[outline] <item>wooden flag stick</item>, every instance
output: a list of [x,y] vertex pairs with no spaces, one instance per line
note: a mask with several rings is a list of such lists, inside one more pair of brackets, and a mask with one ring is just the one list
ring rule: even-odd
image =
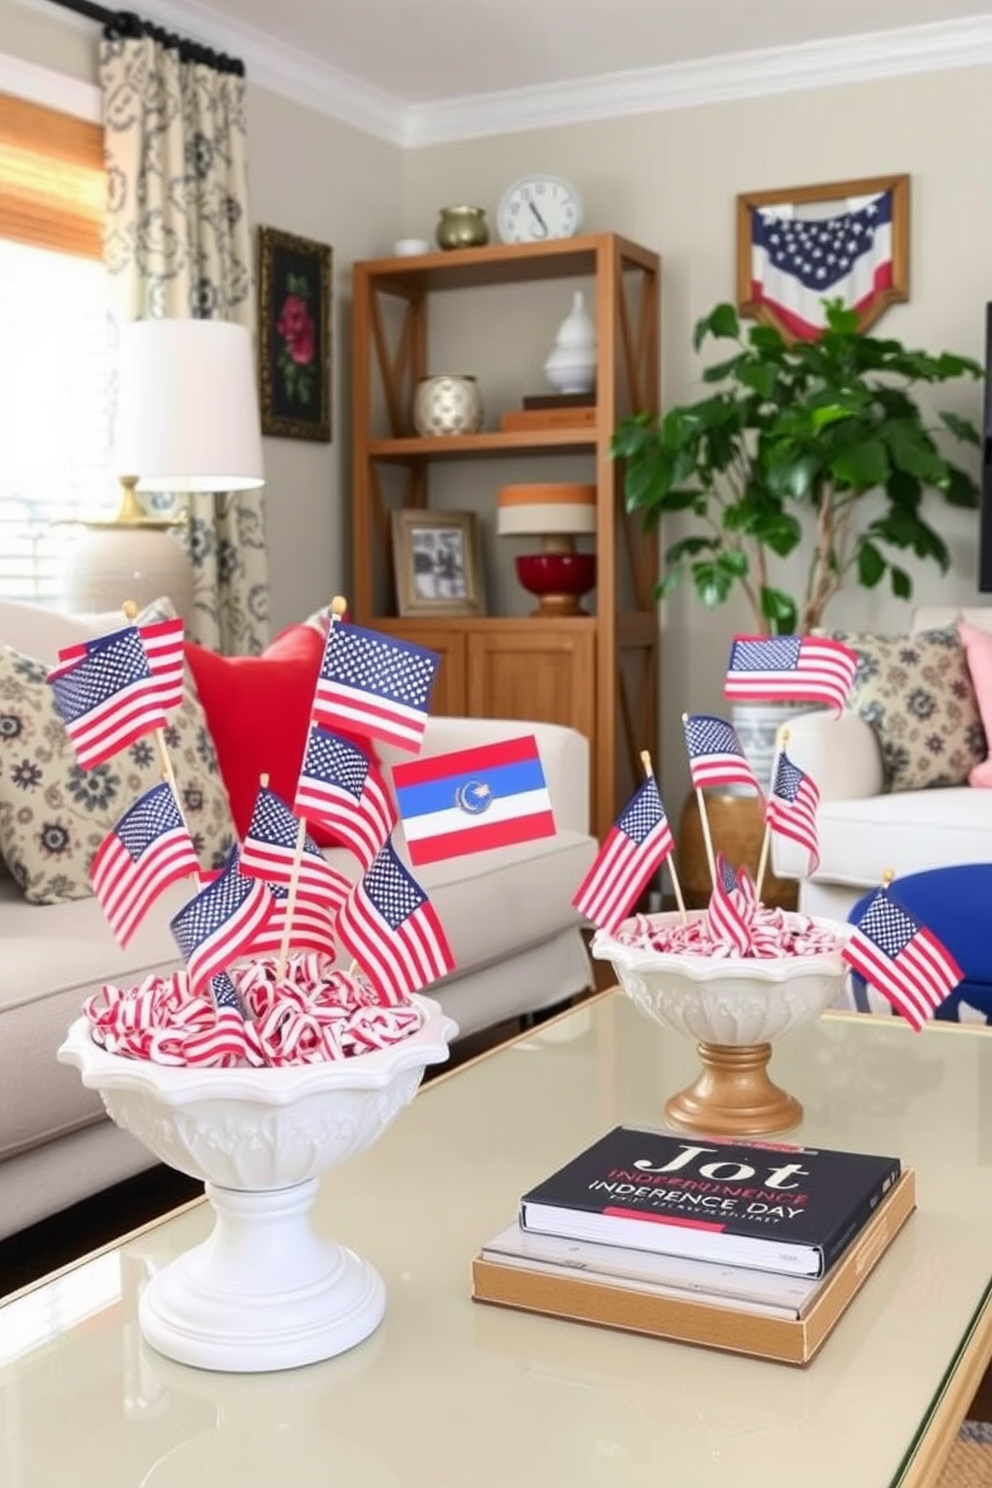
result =
[[[695,786],[695,792],[699,809],[700,821],[706,855],[711,878],[711,883],[714,891],[716,887],[716,873],[715,856],[706,807],[704,795],[701,787]],[[682,717],[683,727],[688,721],[689,714],[683,713]]]
[[[162,778],[170,787],[179,816],[185,830],[192,840],[192,836],[185,815],[173,766],[166,742],[164,728],[159,727],[152,731]],[[135,625],[138,610],[137,604],[132,600],[125,600],[121,607],[124,616],[129,625]],[[198,893],[201,885],[198,875],[190,875],[194,886],[194,891]]]
[[[759,903],[770,849],[771,831],[766,803],[765,823],[755,885],[755,892]],[[772,763],[768,794],[769,800],[774,791],[780,760],[790,736],[789,729],[783,725],[779,730],[776,741],[776,745]]]
[[[667,862],[675,896],[682,923],[687,923],[687,914],[683,896],[676,868],[674,851],[667,857]],[[640,759],[647,778],[654,778],[653,766],[650,754],[646,749],[640,752]]]

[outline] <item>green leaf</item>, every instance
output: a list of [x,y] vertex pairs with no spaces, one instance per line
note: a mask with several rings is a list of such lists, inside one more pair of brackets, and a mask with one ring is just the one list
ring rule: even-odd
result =
[[889,564],[889,570],[891,589],[894,596],[903,600],[909,600],[912,596],[912,580],[906,572],[894,564]]
[[699,536],[690,536],[681,539],[669,547],[664,556],[665,565],[673,565],[681,563],[685,558],[695,556],[702,552],[711,551],[718,546],[716,539]]
[[981,447],[981,440],[977,429],[971,420],[951,411],[943,410],[938,413],[941,420],[945,426],[955,437],[976,447]]
[[859,490],[866,491],[885,483],[891,467],[884,443],[876,438],[862,440],[843,449],[831,459],[830,469],[834,479]]
[[973,478],[966,472],[955,466],[948,466],[946,478],[939,488],[949,505],[967,509],[974,509],[978,507],[980,499],[979,489]]
[[803,455],[796,458],[784,459],[770,466],[768,473],[768,487],[775,495],[791,497],[799,501],[807,496],[814,482],[821,473],[820,459],[813,455]]
[[714,609],[724,602],[728,597],[734,581],[733,575],[715,561],[702,561],[692,565],[692,577],[697,596],[706,608]]
[[794,601],[782,591],[763,585],[760,595],[760,606],[762,615],[772,623],[775,633],[780,634],[789,634],[794,632],[798,617],[797,607]]
[[694,348],[697,352],[708,334],[718,338],[727,338],[740,339],[740,326],[736,310],[730,303],[720,303],[709,314],[698,321],[694,329],[693,340]]
[[775,392],[778,380],[778,368],[772,365],[743,358],[737,374],[740,382],[751,388],[766,400],[770,400]]
[[905,418],[890,421],[882,426],[881,433],[890,452],[893,464],[899,469],[930,484],[936,484],[946,476],[946,465],[937,453],[925,431]]
[[762,545],[768,547],[779,557],[785,557],[797,547],[803,536],[802,524],[793,515],[777,511],[771,511],[762,514],[753,521],[749,529],[749,534]]
[[749,570],[749,564],[747,556],[741,549],[730,549],[721,555],[717,560],[718,565],[729,575],[734,578],[745,577]]
[[735,374],[739,365],[744,359],[743,353],[725,361],[708,366],[703,372],[703,381],[707,383],[719,382]]
[[785,353],[788,348],[784,337],[776,327],[757,324],[751,327],[748,334],[748,342],[754,349],[769,353]]
[[857,569],[859,582],[865,587],[870,588],[875,587],[883,576],[887,566],[886,560],[876,547],[869,540],[863,539],[859,545],[857,553]]

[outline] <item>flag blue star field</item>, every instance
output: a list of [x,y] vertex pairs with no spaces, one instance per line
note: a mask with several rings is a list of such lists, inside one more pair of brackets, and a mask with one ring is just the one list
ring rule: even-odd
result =
[[339,939],[386,1002],[403,1003],[413,993],[452,971],[455,963],[440,920],[427,895],[399,859],[391,844],[387,842],[337,915],[336,928]]
[[268,886],[260,880],[247,877],[240,872],[238,848],[234,848],[220,874],[210,880],[169,922],[172,934],[186,962],[192,992],[196,993],[216,975],[249,951],[261,928],[273,910],[273,895]]
[[840,299],[846,308],[862,311],[893,284],[892,190],[860,200],[849,202],[847,210],[825,218],[800,218],[779,207],[750,208],[751,304],[767,306],[783,330],[799,340],[815,340],[826,326],[824,299]]
[[858,664],[858,652],[829,637],[786,635],[775,637],[735,636],[732,644],[724,691],[725,697],[738,701],[807,701],[826,704],[841,712],[846,704]]
[[733,725],[713,715],[699,714],[685,717],[683,722],[693,788],[734,784],[744,784],[752,787],[761,795],[761,788],[747,759]]
[[97,849],[89,870],[95,894],[119,943],[125,947],[149,908],[168,886],[187,874],[198,880],[200,866],[190,836],[170,786],[164,783],[150,789],[127,810]]
[[356,745],[317,725],[311,725],[293,804],[294,811],[331,829],[356,856],[364,869],[369,868],[383,844],[388,840],[396,820],[395,808],[377,768]]
[[312,706],[312,721],[328,728],[344,726],[416,754],[420,749],[428,715],[429,700],[440,661],[438,654],[425,648],[340,621],[329,626]]
[[152,676],[138,632],[132,626],[91,642],[83,657],[61,663],[49,673],[54,703],[73,745],[79,765],[87,769],[100,764],[149,731],[166,727],[166,718],[161,706],[159,690]]
[[807,875],[814,873],[819,863],[818,836],[816,816],[820,797],[819,789],[811,778],[788,758],[783,749],[778,758],[773,785],[766,804],[766,823],[771,830],[796,842],[807,850],[809,857]]
[[651,877],[672,851],[674,842],[654,776],[647,778],[631,798],[609,832],[598,854],[571,901],[574,907],[600,929],[611,935],[628,914]]
[[[266,787],[261,787],[256,799],[248,832],[241,847],[240,867],[245,876],[262,878],[271,885],[289,885],[296,857],[296,848],[301,822],[279,795]],[[297,895],[337,908],[350,890],[350,883],[326,861],[317,843],[309,834],[305,834],[297,875]]]
[[963,973],[952,955],[936,936],[893,900],[884,886],[876,892],[858,921],[842,953],[845,959],[869,984],[886,997],[918,1032],[936,1009],[962,980]]

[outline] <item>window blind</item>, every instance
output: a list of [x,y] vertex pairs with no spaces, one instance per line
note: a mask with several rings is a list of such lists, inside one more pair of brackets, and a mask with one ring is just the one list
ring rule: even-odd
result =
[[0,596],[43,602],[57,599],[63,549],[79,531],[51,523],[76,516],[112,515],[120,492],[113,474],[114,338],[106,273],[101,260],[105,180],[100,126],[0,94]]

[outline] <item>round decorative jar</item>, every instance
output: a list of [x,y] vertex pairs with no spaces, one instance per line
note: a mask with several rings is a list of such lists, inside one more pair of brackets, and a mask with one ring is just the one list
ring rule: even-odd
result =
[[470,375],[435,375],[419,379],[414,396],[413,421],[416,432],[423,437],[470,434],[481,430],[484,416],[482,397],[476,378]]
[[456,205],[441,208],[435,234],[437,245],[444,251],[483,246],[489,242],[489,230],[484,208],[470,205]]

